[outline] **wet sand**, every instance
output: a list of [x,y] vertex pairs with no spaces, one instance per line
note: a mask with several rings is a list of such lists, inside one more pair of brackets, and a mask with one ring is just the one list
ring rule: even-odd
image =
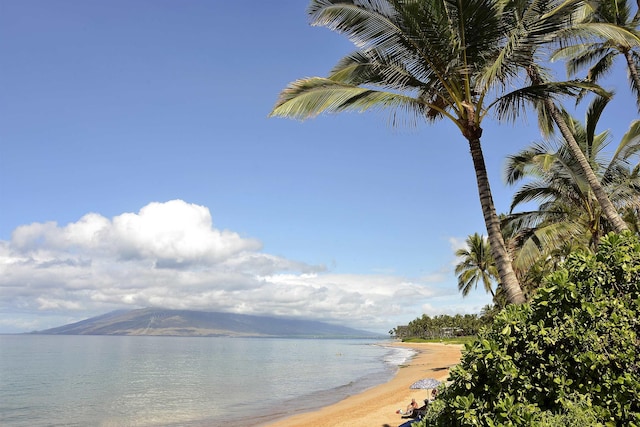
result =
[[395,377],[388,382],[347,398],[337,403],[315,411],[296,415],[264,425],[270,427],[379,427],[398,426],[408,420],[402,419],[395,411],[406,408],[413,397],[419,403],[429,397],[430,390],[412,390],[408,387],[414,382],[423,378],[433,378],[443,381],[447,379],[450,368],[459,363],[463,346],[433,343],[397,343],[391,345],[413,348],[419,353],[399,369]]

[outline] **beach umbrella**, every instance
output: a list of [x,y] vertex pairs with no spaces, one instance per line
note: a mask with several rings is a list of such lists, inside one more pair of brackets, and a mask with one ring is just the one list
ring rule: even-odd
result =
[[433,389],[438,387],[441,383],[441,381],[431,378],[425,378],[427,379],[422,379],[413,383],[410,387],[410,389]]

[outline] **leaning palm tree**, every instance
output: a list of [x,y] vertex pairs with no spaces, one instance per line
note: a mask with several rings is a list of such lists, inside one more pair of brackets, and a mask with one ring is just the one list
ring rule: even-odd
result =
[[[567,242],[571,242],[571,247],[581,247],[595,250],[600,238],[614,228],[604,215],[584,175],[566,141],[557,139],[537,143],[508,158],[505,173],[507,182],[512,185],[529,179],[514,195],[511,210],[525,203],[540,202],[538,209],[512,215],[509,222],[512,229],[520,230],[518,252],[514,262],[517,271],[528,271],[533,264],[541,259],[548,260],[566,255]],[[609,130],[596,134],[597,123],[608,102],[607,98],[597,98],[587,111],[585,125],[565,114],[565,121],[570,124],[572,133],[608,195],[618,209],[627,216],[640,208],[640,179],[636,172],[640,155],[640,121],[634,121],[612,154],[607,155],[606,149],[611,141]]]
[[[347,35],[359,49],[340,61],[327,78],[313,77],[292,82],[280,95],[271,116],[306,119],[325,112],[360,111],[389,108],[394,111],[394,123],[401,118],[414,122],[421,120],[429,122],[444,118],[455,124],[469,145],[476,176],[479,196],[492,253],[503,286],[511,303],[522,303],[524,298],[503,239],[491,192],[481,145],[482,122],[492,104],[487,101],[490,95],[500,92],[517,73],[520,58],[510,55],[513,49],[512,41],[505,38],[515,24],[508,3],[496,0],[312,0],[308,11],[313,25],[321,25]],[[538,30],[545,35],[545,19],[540,19]],[[524,89],[516,95],[515,100],[529,95]],[[506,108],[497,112],[510,113]]]
[[487,240],[481,235],[475,233],[466,239],[466,247],[456,251],[456,256],[462,259],[456,266],[455,270],[458,280],[458,289],[465,298],[473,288],[474,290],[480,282],[483,284],[485,291],[495,297],[495,293],[493,290],[493,283],[499,281],[499,275],[492,256],[490,246]]
[[[568,37],[578,35],[590,35],[604,31],[600,28],[580,26],[575,2],[570,1],[564,2],[553,0],[505,0],[513,11],[514,23],[508,34],[508,38],[513,40],[513,55],[520,57],[530,84],[528,89],[553,87],[554,85],[546,68],[542,66],[539,60],[539,50],[547,42],[553,42],[561,35]],[[541,127],[550,134],[555,124],[560,132],[594,194],[607,220],[612,224],[614,231],[619,232],[629,229],[615,208],[572,134],[570,127],[560,109],[556,105],[553,92],[543,90],[534,102],[539,114]],[[608,29],[607,33],[614,39],[626,40],[633,35],[622,29]],[[586,81],[584,88],[604,94],[603,90],[594,85],[588,85]],[[546,22],[546,28],[541,28],[540,22]],[[503,108],[510,105],[503,103]],[[519,103],[521,98],[515,97]],[[550,33],[545,36],[544,31]]]
[[599,30],[593,36],[580,39],[577,43],[567,45],[560,49],[553,55],[552,59],[567,58],[567,71],[570,76],[576,75],[583,69],[588,67],[587,80],[592,81],[597,81],[602,77],[610,73],[617,57],[622,56],[624,59],[631,88],[636,97],[637,106],[640,110],[640,55],[638,51],[640,47],[640,7],[633,16],[628,0],[603,0],[596,2],[585,2],[585,17],[578,27],[582,29]]

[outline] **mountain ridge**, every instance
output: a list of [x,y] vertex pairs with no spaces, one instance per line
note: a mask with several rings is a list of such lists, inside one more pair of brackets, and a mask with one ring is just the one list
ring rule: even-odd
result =
[[366,338],[381,337],[381,334],[340,326],[318,321],[293,319],[273,316],[262,316],[216,312],[154,308],[144,308],[131,310],[117,310],[77,322],[41,331],[32,332],[32,334],[55,335],[114,335],[137,336],[171,336],[202,337],[222,336],[233,337],[282,337],[315,338]]

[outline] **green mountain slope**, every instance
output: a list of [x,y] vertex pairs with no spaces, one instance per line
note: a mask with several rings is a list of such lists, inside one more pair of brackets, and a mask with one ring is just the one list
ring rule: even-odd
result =
[[239,314],[153,308],[146,308],[129,311],[117,311],[78,322],[34,333],[54,335],[112,335],[167,336],[233,336],[266,337],[380,337],[374,333],[316,321],[298,320],[275,317],[244,315]]

